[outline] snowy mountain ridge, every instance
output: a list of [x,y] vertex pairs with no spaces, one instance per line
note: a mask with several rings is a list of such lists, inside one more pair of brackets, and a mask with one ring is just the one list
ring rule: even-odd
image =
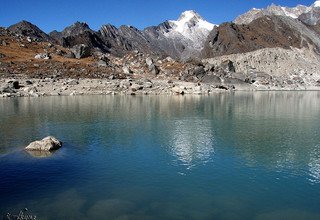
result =
[[295,7],[285,7],[272,4],[268,7],[263,9],[260,9],[254,8],[244,14],[240,15],[233,21],[237,24],[248,24],[254,20],[260,17],[265,16],[275,15],[280,16],[285,16],[297,19],[302,15],[318,9],[320,8],[320,0],[316,0],[311,6],[298,5]]

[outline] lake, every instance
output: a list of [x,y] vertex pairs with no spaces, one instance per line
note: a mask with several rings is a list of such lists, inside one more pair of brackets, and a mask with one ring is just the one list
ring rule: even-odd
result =
[[[320,92],[237,92],[235,93],[219,93],[208,96],[91,96],[0,99],[0,216],[9,212],[14,214],[25,208],[39,219],[228,219],[320,219]],[[55,152],[44,154],[24,152],[24,147],[34,140],[41,139],[51,134],[64,142],[63,147]]]

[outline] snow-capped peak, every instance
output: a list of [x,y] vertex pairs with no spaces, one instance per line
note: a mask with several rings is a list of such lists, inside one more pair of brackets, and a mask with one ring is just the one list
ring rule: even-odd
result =
[[178,32],[185,36],[189,34],[190,33],[190,29],[194,28],[210,31],[214,28],[215,25],[210,23],[205,20],[196,12],[192,10],[189,10],[182,13],[177,21],[168,21],[173,24],[173,29]]
[[320,0],[317,0],[317,2],[316,0],[312,6],[313,7],[320,7]]
[[[210,33],[216,25],[212,24],[205,20],[196,12],[192,10],[184,11],[177,20],[171,20],[167,21],[169,25],[167,25],[168,29],[162,34],[168,39],[174,39],[174,41],[184,44],[183,55],[187,57],[191,54],[188,53],[193,53],[196,51],[200,52],[203,48],[204,43]],[[181,51],[181,48],[177,49]]]
[[204,20],[203,19],[198,13],[193,10],[189,10],[184,12],[180,15],[180,16],[178,20],[179,21],[183,22],[187,22],[194,18],[201,20],[200,19]]

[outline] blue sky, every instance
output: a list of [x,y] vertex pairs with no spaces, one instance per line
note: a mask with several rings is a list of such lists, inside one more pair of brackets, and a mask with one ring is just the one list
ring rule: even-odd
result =
[[65,27],[70,25],[77,21],[87,22],[92,29],[97,30],[104,24],[110,23],[119,26],[123,24],[130,25],[142,29],[148,26],[156,25],[166,20],[177,19],[183,11],[192,9],[196,11],[207,20],[212,23],[219,24],[226,21],[232,21],[236,16],[245,12],[254,7],[259,8],[265,7],[273,3],[285,6],[296,6],[297,4],[310,5],[316,0],[219,0],[95,0],[48,0],[44,1],[38,0],[2,0],[0,10],[0,26],[8,26],[23,20],[30,21],[46,32],[49,32],[56,29],[60,31]]

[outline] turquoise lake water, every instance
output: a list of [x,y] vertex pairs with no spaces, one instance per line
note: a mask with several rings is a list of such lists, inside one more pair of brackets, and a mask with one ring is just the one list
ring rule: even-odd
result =
[[[320,219],[320,92],[238,92],[217,94],[209,96],[99,96],[0,99],[0,217],[8,212],[15,213],[26,207],[39,219],[228,219]],[[51,154],[29,154],[22,149],[32,141],[43,138],[51,134],[63,141],[64,145],[60,150]]]

